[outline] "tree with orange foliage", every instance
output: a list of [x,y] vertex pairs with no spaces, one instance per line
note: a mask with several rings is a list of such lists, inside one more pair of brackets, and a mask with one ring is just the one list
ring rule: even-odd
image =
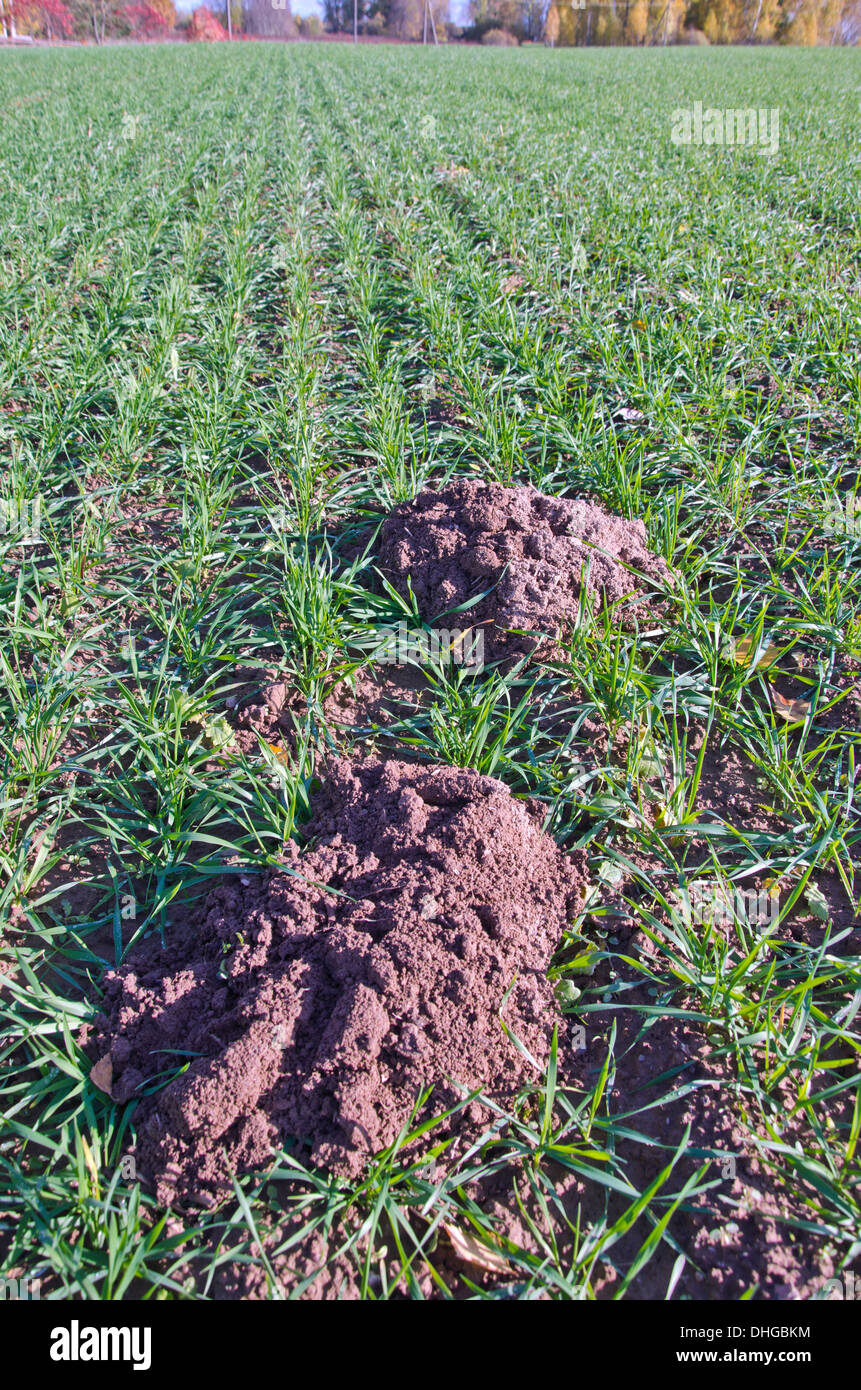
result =
[[648,0],[634,0],[628,10],[625,26],[625,39],[629,44],[640,45],[645,43],[649,28],[649,5]]
[[187,38],[191,41],[226,41],[228,37],[227,31],[220,22],[206,5],[202,5],[193,11],[191,21],[187,30]]
[[176,28],[177,18],[177,14],[173,0],[148,0],[149,6],[161,16],[165,28],[172,29]]
[[10,14],[12,23],[19,33],[46,37],[50,42],[55,38],[70,38],[73,32],[74,17],[63,0],[12,0],[5,8]]

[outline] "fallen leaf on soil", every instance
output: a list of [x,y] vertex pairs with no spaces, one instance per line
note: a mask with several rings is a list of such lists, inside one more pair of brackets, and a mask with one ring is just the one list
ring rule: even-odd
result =
[[599,866],[598,871],[598,877],[602,882],[614,887],[622,883],[624,879],[624,871],[616,864],[609,860],[603,860]]
[[523,276],[517,273],[513,273],[504,280],[501,286],[501,291],[506,294],[510,293],[519,288],[524,284]]
[[228,747],[233,741],[234,733],[232,728],[223,716],[218,716],[202,726],[203,739],[205,744],[214,751],[218,752]]
[[110,1097],[112,1090],[113,1078],[111,1057],[108,1052],[94,1064],[90,1071],[89,1078],[94,1085]]
[[582,991],[570,981],[564,979],[559,981],[555,989],[555,993],[558,1006],[563,1012],[567,1009],[571,1009],[575,1005],[582,995]]
[[457,1257],[464,1261],[491,1273],[508,1274],[512,1272],[511,1266],[500,1251],[494,1249],[470,1233],[464,1232],[451,1223],[443,1222],[443,1228]]
[[[94,1184],[94,1188],[98,1188],[99,1178],[99,1173],[94,1156],[85,1136],[80,1136],[85,1163]],[[110,1059],[108,1058],[108,1062],[110,1066]],[[101,1065],[101,1062],[95,1065]]]
[[585,912],[600,899],[600,890],[597,885],[587,884],[584,890],[584,896],[581,908],[581,912]]
[[820,920],[824,922],[828,921],[831,915],[827,900],[821,890],[813,882],[808,882],[804,890],[804,897],[812,913]]
[[[743,666],[750,665],[757,643],[756,639],[752,636],[748,636],[741,639],[735,646],[733,655],[736,663]],[[756,662],[756,669],[766,669],[773,665],[780,654],[781,648],[774,643],[769,643]]]
[[594,948],[588,948],[573,960],[567,963],[567,968],[571,974],[577,975],[592,976],[597,965],[602,958],[602,953]]
[[775,712],[784,720],[791,723],[803,721],[811,709],[810,701],[799,700],[789,700],[782,696],[776,689],[772,693]]
[[271,743],[265,740],[266,745],[279,762],[285,766],[290,767],[290,757],[288,752],[283,747]]

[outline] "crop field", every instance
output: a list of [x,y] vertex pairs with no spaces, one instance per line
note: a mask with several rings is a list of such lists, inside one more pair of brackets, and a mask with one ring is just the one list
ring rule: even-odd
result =
[[[812,1300],[842,1296],[861,1269],[861,837],[856,802],[861,734],[861,396],[860,57],[853,50],[552,50],[246,43],[0,52],[0,1088],[0,1276],[47,1299]],[[710,110],[760,113],[745,141],[696,140]]]

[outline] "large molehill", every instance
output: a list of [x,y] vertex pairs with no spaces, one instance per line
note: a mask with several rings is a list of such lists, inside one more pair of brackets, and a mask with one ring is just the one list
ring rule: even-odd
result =
[[[280,873],[227,878],[211,892],[196,920],[177,933],[165,948],[153,937],[109,980],[102,1013],[87,1044],[94,1059],[109,1058],[111,1094],[120,1102],[136,1098],[140,1164],[165,1203],[178,1198],[212,1201],[229,1190],[230,1174],[266,1165],[276,1144],[298,1141],[312,1162],[355,1176],[372,1154],[395,1141],[423,1087],[434,1086],[430,1109],[439,1113],[479,1086],[504,1103],[537,1074],[503,1030],[501,1008],[506,1023],[540,1065],[546,1059],[557,1011],[545,971],[583,887],[582,858],[564,854],[541,828],[539,807],[514,798],[497,780],[455,768],[427,768],[376,760],[356,764],[335,760],[307,831],[311,842],[304,850],[293,844]],[[487,1108],[473,1103],[450,1121],[445,1132],[466,1136],[491,1117]],[[184,1059],[188,1069],[152,1092],[152,1080],[174,1071]]]

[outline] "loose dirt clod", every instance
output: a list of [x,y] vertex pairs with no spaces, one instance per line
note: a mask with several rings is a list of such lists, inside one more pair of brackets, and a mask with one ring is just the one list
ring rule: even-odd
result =
[[[217,1198],[230,1188],[229,1173],[267,1164],[273,1143],[290,1139],[308,1142],[312,1160],[345,1175],[358,1173],[369,1156],[397,1139],[423,1086],[433,1084],[432,1114],[463,1099],[457,1085],[509,1099],[535,1073],[502,1029],[499,1014],[507,988],[504,1021],[541,1065],[545,1061],[556,1013],[545,971],[584,882],[582,857],[565,855],[540,828],[540,808],[514,798],[500,782],[468,771],[371,760],[358,764],[334,760],[308,829],[314,843],[303,851],[291,843],[283,871],[264,878],[231,877],[210,893],[197,921],[180,930],[164,949],[152,938],[125,967],[109,975],[104,1010],[86,1043],[93,1058],[111,1057],[114,1100],[139,1098],[153,1079],[188,1058],[188,1070],[142,1100],[136,1113],[140,1166],[155,1182],[160,1200]],[[491,1117],[487,1108],[473,1103],[449,1122],[449,1132],[468,1132]]]
[[[381,567],[405,596],[410,583],[424,620],[434,622],[444,613],[447,627],[483,625],[485,659],[532,652],[540,645],[540,633],[554,638],[576,618],[582,588],[612,604],[642,591],[642,582],[630,571],[663,585],[671,581],[666,563],[648,551],[644,523],[620,518],[585,500],[549,497],[530,486],[507,488],[497,483],[458,479],[440,491],[425,490],[390,513],[381,529],[379,555]],[[459,616],[449,611],[490,588],[493,592]]]

